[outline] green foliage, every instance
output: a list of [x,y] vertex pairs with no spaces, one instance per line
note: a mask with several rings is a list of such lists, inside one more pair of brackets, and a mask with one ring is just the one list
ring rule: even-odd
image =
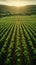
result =
[[20,64],[25,65],[35,65],[36,60],[35,62],[36,58],[36,15],[33,15],[29,16],[15,16],[5,17],[1,19],[0,17],[0,61],[1,65],[15,65],[13,64],[18,65],[22,65]]

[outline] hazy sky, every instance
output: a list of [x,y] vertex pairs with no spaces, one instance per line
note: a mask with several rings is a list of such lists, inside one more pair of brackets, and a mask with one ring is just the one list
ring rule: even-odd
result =
[[20,6],[25,5],[36,4],[36,0],[0,0],[0,4],[11,5],[13,6],[22,5]]
[[1,1],[36,1],[36,0],[0,0]]
[[35,2],[36,0],[0,0],[1,1],[9,1],[7,2],[12,1],[25,1],[23,2],[28,1],[34,2],[33,1]]

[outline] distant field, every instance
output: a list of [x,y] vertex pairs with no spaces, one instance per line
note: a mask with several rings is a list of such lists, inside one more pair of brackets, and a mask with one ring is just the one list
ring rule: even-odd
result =
[[36,15],[33,15],[29,16],[12,16],[0,18],[0,65],[36,65]]

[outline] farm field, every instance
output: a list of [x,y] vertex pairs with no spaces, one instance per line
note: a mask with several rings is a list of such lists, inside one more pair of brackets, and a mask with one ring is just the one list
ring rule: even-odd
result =
[[33,15],[29,16],[12,16],[0,18],[0,65],[36,65],[36,15]]

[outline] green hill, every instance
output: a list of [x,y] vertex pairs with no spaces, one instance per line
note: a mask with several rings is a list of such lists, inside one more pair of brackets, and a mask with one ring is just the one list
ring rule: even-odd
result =
[[21,7],[10,6],[4,5],[0,5],[0,16],[1,16],[5,15],[3,16],[8,15],[6,16],[11,15],[27,15],[36,14],[36,5],[29,5]]

